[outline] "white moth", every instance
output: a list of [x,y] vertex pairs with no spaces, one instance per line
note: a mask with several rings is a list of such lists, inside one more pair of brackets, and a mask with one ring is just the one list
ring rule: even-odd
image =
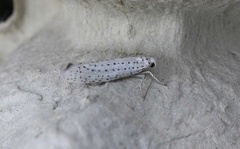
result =
[[144,56],[140,56],[138,57],[130,57],[113,59],[113,60],[98,61],[90,63],[82,64],[75,64],[75,65],[70,63],[65,70],[64,73],[65,78],[70,82],[80,82],[86,84],[99,84],[131,76],[144,73],[149,73],[158,82],[162,84],[148,69],[151,68],[155,67],[156,65],[154,58],[149,58]]

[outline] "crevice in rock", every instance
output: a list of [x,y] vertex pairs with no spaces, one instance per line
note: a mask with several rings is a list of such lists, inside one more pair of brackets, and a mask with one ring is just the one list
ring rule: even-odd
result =
[[5,22],[11,17],[14,11],[14,7],[13,0],[4,0],[0,1],[0,23]]

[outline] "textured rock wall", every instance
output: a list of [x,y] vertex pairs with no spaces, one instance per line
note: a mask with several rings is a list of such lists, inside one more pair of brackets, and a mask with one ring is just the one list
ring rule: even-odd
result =
[[[0,148],[81,148],[85,149],[100,148],[138,148],[142,149],[169,148],[189,149],[196,148],[239,148],[240,100],[239,96],[240,54],[239,46],[240,32],[240,3],[227,0],[217,1],[126,1],[122,0],[118,1],[105,0],[101,1],[80,0],[74,1],[51,1],[50,5],[46,0],[37,3],[26,0],[21,3],[25,14],[23,18],[27,21],[14,30],[10,28],[16,24],[10,22],[0,33],[2,46],[13,53],[0,66]],[[140,78],[129,78],[100,85],[87,87],[80,84],[69,84],[61,78],[61,72],[69,62],[87,62],[131,55],[138,53],[153,56],[157,61],[157,67],[153,72],[158,78],[167,83],[167,88],[153,81],[148,77],[144,80],[142,89],[136,88],[140,83]],[[23,36],[23,38],[18,37],[20,31]],[[12,39],[19,39],[17,43]],[[8,36],[4,36],[7,32]]]

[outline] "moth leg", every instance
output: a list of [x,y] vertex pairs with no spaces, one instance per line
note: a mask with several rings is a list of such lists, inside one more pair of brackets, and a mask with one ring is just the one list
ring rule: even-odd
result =
[[150,74],[154,80],[158,82],[160,84],[164,86],[167,86],[167,84],[160,81],[152,74],[153,73],[149,71],[145,71],[140,74]]
[[145,100],[148,92],[153,80],[151,78],[151,81],[144,95],[143,96],[143,102]]
[[143,81],[146,75],[144,74],[136,74],[138,75],[134,75],[134,77],[141,78],[141,82],[139,86],[135,87],[138,88],[139,87],[141,91],[142,87]]

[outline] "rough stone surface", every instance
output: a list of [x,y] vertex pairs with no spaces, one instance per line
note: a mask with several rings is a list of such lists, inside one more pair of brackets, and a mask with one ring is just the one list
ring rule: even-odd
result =
[[[158,148],[165,149],[200,149],[204,148],[235,149],[240,148],[240,86],[240,18],[240,2],[227,0],[195,0],[183,1],[175,0],[147,1],[103,0],[99,1],[85,0],[52,1],[50,6],[45,7],[45,11],[51,8],[51,13],[44,13],[48,19],[37,19],[40,15],[43,5],[38,6],[28,0],[24,0],[22,10],[39,10],[32,12],[36,22],[32,23],[26,13],[25,18],[26,22],[14,30],[7,28],[0,31],[1,37],[7,33],[9,34],[0,43],[7,50],[12,51],[11,41],[16,46],[14,39],[19,38],[20,27],[25,29],[21,32],[24,36],[17,49],[1,64],[0,71],[0,148],[37,149],[49,148],[54,149],[78,148],[85,149],[101,148],[152,149]],[[162,86],[153,81],[148,77],[144,80],[142,89],[137,88],[140,82],[140,78],[130,78],[95,86],[86,86],[79,84],[69,84],[62,79],[61,72],[69,62],[87,62],[131,55],[137,53],[152,56],[157,60],[157,67],[153,73],[159,78],[165,78],[161,81],[167,82],[167,87]],[[35,27],[28,28],[32,24],[39,24]],[[46,5],[46,0],[41,2]]]

